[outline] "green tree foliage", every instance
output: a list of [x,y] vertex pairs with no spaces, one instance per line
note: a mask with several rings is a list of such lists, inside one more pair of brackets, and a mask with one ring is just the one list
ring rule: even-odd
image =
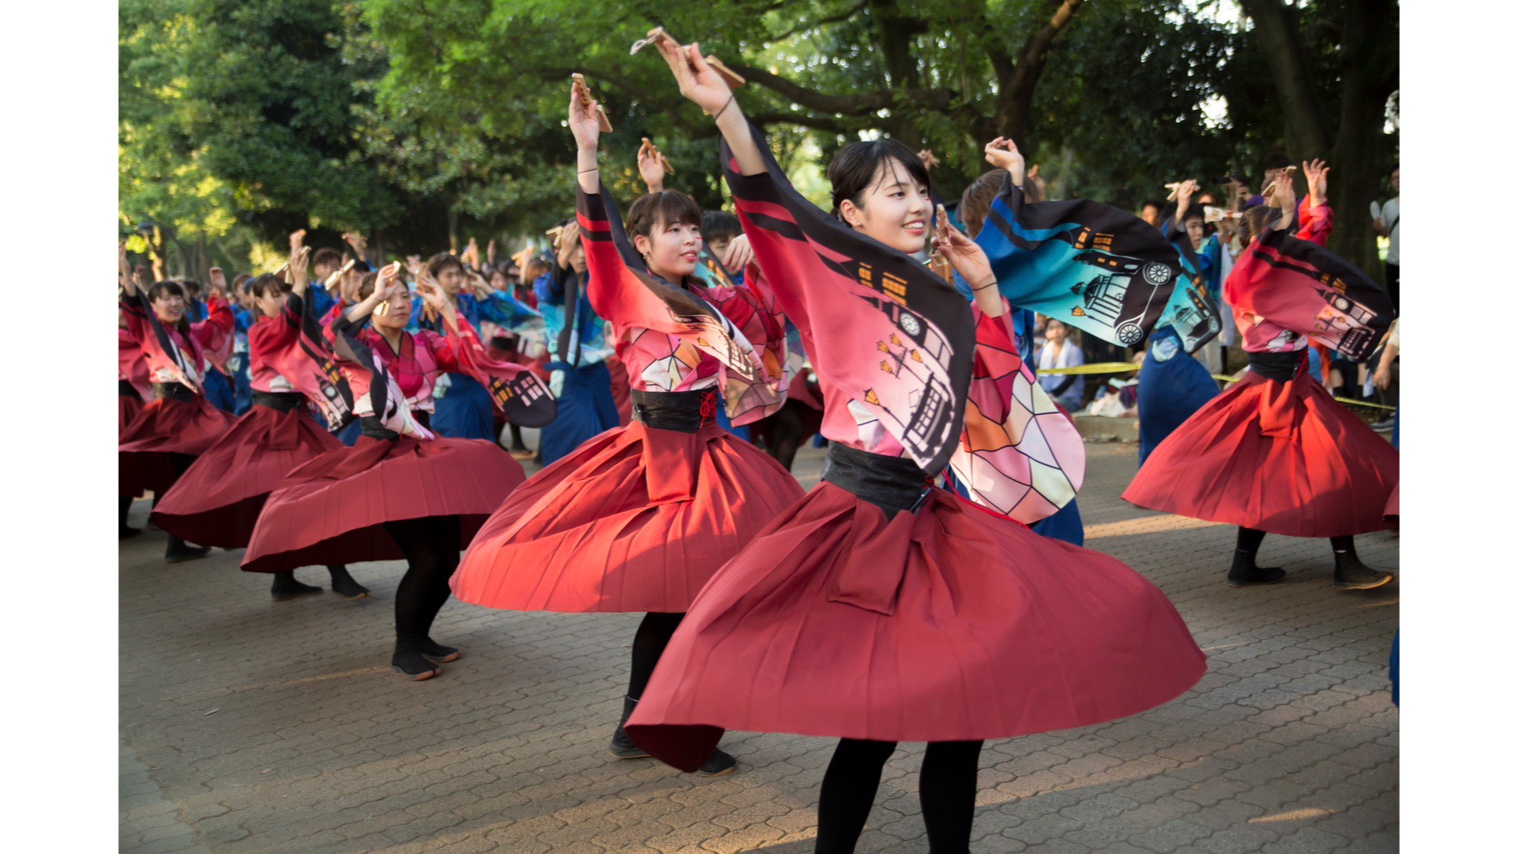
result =
[[[533,235],[573,210],[573,144],[564,122],[571,73],[584,73],[616,128],[603,143],[603,173],[613,194],[626,201],[641,191],[634,158],[641,136],[654,139],[679,171],[667,185],[690,192],[706,208],[722,204],[714,126],[682,97],[653,49],[631,56],[628,47],[661,21],[680,40],[694,40],[750,80],[737,96],[804,188],[819,196],[816,164],[861,135],[887,134],[940,155],[934,181],[947,199],[985,168],[980,147],[997,134],[1013,137],[1059,191],[1126,205],[1163,193],[1163,183],[1192,176],[1206,183],[1232,169],[1257,181],[1259,158],[1297,133],[1283,120],[1269,52],[1251,20],[1219,21],[1217,0],[742,0],[675,7],[646,0],[591,4],[552,0],[172,0],[166,5],[123,0],[123,212],[169,193],[207,222],[243,221],[272,243],[289,229],[310,224],[381,232],[387,255],[459,244],[468,237]],[[1349,78],[1340,59],[1346,11],[1378,0],[1325,0],[1288,9],[1321,116],[1340,109]],[[1249,0],[1245,5],[1280,9],[1280,0]]]

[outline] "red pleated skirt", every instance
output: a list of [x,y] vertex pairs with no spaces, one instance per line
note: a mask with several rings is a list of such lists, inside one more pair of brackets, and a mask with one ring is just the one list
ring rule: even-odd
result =
[[1399,498],[1400,492],[1400,481],[1395,485],[1389,497],[1384,510],[1384,516],[1388,522],[1395,523],[1399,522],[1400,516]]
[[1315,538],[1362,534],[1388,528],[1383,511],[1398,478],[1399,451],[1336,402],[1319,382],[1303,375],[1282,383],[1250,372],[1238,384],[1206,404],[1155,448],[1122,497],[1139,506],[1189,517],[1284,535]]
[[120,442],[126,434],[128,427],[145,406],[141,398],[133,396],[118,395],[118,441]]
[[508,610],[574,612],[684,612],[710,577],[779,514],[804,495],[795,478],[766,454],[709,422],[694,434],[650,428],[638,422],[596,436],[534,477],[493,514],[469,548],[451,582],[457,598],[470,603]]
[[425,442],[407,436],[383,440],[364,436],[353,446],[330,451],[292,470],[269,497],[253,531],[241,568],[247,571],[282,572],[303,566],[401,559],[404,555],[383,527],[386,522],[433,517],[459,517],[462,543],[467,543],[494,509],[526,478],[520,463],[490,441],[440,438]]
[[660,759],[684,771],[703,764],[724,729],[891,741],[986,740],[1089,725],[1141,712],[1181,695],[1202,677],[1207,663],[1175,608],[1158,588],[1112,557],[1038,536],[1025,527],[936,488],[918,512],[892,516],[825,481],[763,531],[707,584],[673,637],[626,728],[633,740]]
[[255,404],[227,434],[188,468],[157,504],[150,518],[163,530],[194,543],[231,549],[247,546],[267,498],[294,468],[324,453],[344,448],[340,441],[317,425],[302,408],[287,412]]
[[180,465],[210,449],[235,423],[235,417],[216,408],[200,395],[192,401],[167,398],[154,399],[146,404],[121,434],[119,445],[119,495],[136,496],[149,489],[161,495],[173,484],[177,475],[174,456],[178,455]]

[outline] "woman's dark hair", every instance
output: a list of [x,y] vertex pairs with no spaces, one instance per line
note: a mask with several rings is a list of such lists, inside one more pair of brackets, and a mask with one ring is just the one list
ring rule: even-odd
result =
[[1262,205],[1245,210],[1240,219],[1238,228],[1241,245],[1247,245],[1260,235],[1268,228],[1281,218],[1281,210]]
[[[179,282],[174,280],[164,280],[156,283],[149,287],[147,294],[150,303],[155,302],[162,296],[177,296],[188,303],[185,290]],[[188,312],[188,304],[185,312],[176,326],[182,335],[188,337],[191,328]]]
[[1186,220],[1197,219],[1203,219],[1205,225],[1205,210],[1203,205],[1194,203],[1189,205],[1186,211],[1181,215],[1180,219],[1183,224]]
[[1263,167],[1264,171],[1268,171],[1285,168],[1292,165],[1291,159],[1282,151],[1276,150],[1267,154],[1263,160]]
[[720,239],[730,239],[743,234],[741,222],[736,215],[723,211],[707,211],[701,217],[700,228],[704,241],[709,242]]
[[688,224],[700,229],[702,225],[702,214],[699,205],[688,195],[678,191],[665,190],[657,193],[649,193],[640,197],[632,203],[625,219],[625,230],[630,240],[639,236],[652,236],[655,229],[661,226],[667,227],[676,224]]
[[254,278],[250,273],[242,272],[236,275],[232,281],[232,287],[234,291],[245,292],[245,285]]
[[427,268],[430,275],[435,279],[440,278],[443,271],[451,267],[458,269],[461,275],[464,271],[464,265],[456,256],[446,252],[440,252],[430,257],[427,262]]
[[915,152],[899,141],[888,139],[855,142],[838,151],[828,166],[827,177],[832,186],[833,216],[841,218],[841,203],[846,199],[859,206],[864,195],[876,182],[876,176],[882,163],[891,160],[898,161],[907,171],[910,177],[924,186],[931,188],[927,169]]
[[963,192],[957,212],[966,229],[966,234],[973,238],[981,231],[994,200],[1010,176],[1008,172],[1002,169],[995,169],[984,174],[971,183]]
[[262,274],[251,280],[248,284],[248,292],[256,298],[267,298],[273,296],[276,292],[293,293],[293,286],[289,283],[285,282],[282,277],[271,274]]
[[378,271],[370,271],[364,275],[360,282],[355,299],[359,301],[366,299],[373,294],[377,280],[378,275]]

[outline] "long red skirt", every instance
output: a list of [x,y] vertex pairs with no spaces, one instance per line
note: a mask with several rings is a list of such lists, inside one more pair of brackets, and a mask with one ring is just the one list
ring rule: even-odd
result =
[[[193,402],[161,397],[147,403],[119,437],[119,495],[138,496],[145,490],[153,490],[157,496],[167,491],[189,460],[209,450],[235,423],[235,417],[216,408],[199,395]],[[181,467],[176,469],[176,456]]]
[[302,408],[287,412],[255,404],[227,434],[188,468],[157,504],[150,518],[165,531],[194,543],[231,549],[248,546],[257,520],[270,493],[280,486],[284,477],[296,467],[324,453],[344,448],[341,442],[317,425]]
[[520,463],[489,441],[439,438],[427,442],[404,436],[393,439],[361,437],[355,446],[330,451],[292,470],[268,499],[254,529],[241,568],[246,571],[281,572],[304,566],[401,559],[405,556],[383,527],[386,522],[432,517],[458,516],[462,542],[467,544],[485,520],[526,477]]
[[145,406],[141,398],[134,396],[118,395],[118,442],[125,436],[128,427]]
[[499,609],[570,612],[684,612],[710,577],[779,514],[804,495],[794,478],[768,455],[710,423],[694,434],[649,428],[636,421],[627,427],[600,434],[541,472],[495,512],[468,550],[452,581],[455,596],[464,601]]
[[987,740],[1083,726],[1127,716],[1169,701],[1192,687],[1206,671],[1206,659],[1165,594],[1134,571],[1111,557],[1038,536],[1024,526],[935,488],[921,510],[887,517],[880,509],[825,481],[768,527],[709,582],[677,630],[626,728],[635,743],[679,769],[693,771],[705,761],[724,729],[891,741]]
[[1388,498],[1383,514],[1387,521],[1394,524],[1399,522],[1400,516],[1399,496],[1400,494],[1400,481],[1398,481]]
[[1383,509],[1398,478],[1399,452],[1334,400],[1319,382],[1303,375],[1284,383],[1250,372],[1236,385],[1204,406],[1155,448],[1122,497],[1137,505],[1184,516],[1291,536],[1318,538],[1362,534],[1388,528]]

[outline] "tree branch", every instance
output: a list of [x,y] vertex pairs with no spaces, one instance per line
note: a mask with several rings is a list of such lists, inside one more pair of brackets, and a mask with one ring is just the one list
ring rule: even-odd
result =
[[[996,124],[1003,133],[1010,134],[1021,144],[1026,133],[1032,97],[1043,70],[1047,53],[1055,40],[1067,27],[1084,0],[1053,0],[1059,4],[1045,24],[1025,41],[1010,79],[999,75],[1004,82],[998,94]],[[997,61],[993,55],[993,65]]]
[[792,27],[782,34],[771,36],[766,36],[766,40],[772,43],[782,41],[802,32],[827,25],[846,21],[863,11],[867,7],[869,0],[859,0],[853,6],[842,12],[812,21],[801,22]]

